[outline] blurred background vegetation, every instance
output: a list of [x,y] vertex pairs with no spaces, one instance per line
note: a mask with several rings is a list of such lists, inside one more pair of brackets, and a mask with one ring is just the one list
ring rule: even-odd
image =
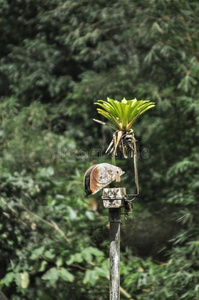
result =
[[[85,199],[82,183],[84,173],[91,164],[102,162],[111,162],[110,158],[100,156],[100,149],[104,152],[110,141],[112,132],[91,120],[97,117],[96,108],[93,104],[96,100],[108,97],[116,99],[149,99],[156,102],[156,108],[146,113],[135,123],[134,130],[138,142],[140,194],[134,205],[133,215],[122,223],[121,242],[121,299],[149,300],[154,299],[199,299],[199,220],[198,216],[199,202],[199,86],[199,10],[198,1],[168,0],[133,1],[129,0],[104,1],[84,0],[0,0],[0,157],[0,298],[16,300],[66,300],[108,300],[108,265],[109,237],[107,211],[103,209],[99,195]],[[126,172],[124,183],[129,193],[134,191],[132,161],[117,161]]]

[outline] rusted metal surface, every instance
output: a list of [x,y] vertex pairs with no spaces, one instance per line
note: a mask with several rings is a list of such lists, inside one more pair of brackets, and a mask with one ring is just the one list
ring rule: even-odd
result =
[[106,163],[102,163],[93,166],[88,169],[85,174],[84,179],[84,189],[87,195],[96,193],[100,190],[102,189],[116,179],[116,174],[119,174],[120,176],[125,173],[122,169],[116,166]]

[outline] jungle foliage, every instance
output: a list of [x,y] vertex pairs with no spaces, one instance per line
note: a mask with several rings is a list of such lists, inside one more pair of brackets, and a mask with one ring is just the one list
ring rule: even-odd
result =
[[[177,299],[199,299],[199,221],[198,217],[199,203],[199,87],[199,39],[199,7],[197,1],[169,0],[132,1],[128,0],[105,1],[83,0],[66,1],[60,0],[0,0],[0,149],[0,294],[12,300],[68,300],[108,300],[108,224],[107,211],[102,207],[100,195],[85,198],[82,182],[84,173],[90,165],[111,159],[100,154],[107,148],[112,136],[110,129],[93,122],[92,118],[98,118],[94,103],[99,99],[105,100],[107,96],[113,99],[149,99],[157,105],[136,121],[133,129],[138,143],[140,195],[134,204],[133,213],[122,225],[121,244],[121,299],[152,300]],[[134,191],[132,161],[128,159],[116,162],[125,170],[127,176],[123,182],[129,193]]]

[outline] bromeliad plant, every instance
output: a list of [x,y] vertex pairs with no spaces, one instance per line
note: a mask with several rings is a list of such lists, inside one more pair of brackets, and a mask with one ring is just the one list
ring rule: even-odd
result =
[[[137,158],[136,141],[134,136],[134,132],[132,126],[136,119],[142,114],[148,110],[155,106],[155,103],[147,100],[139,100],[135,99],[131,100],[127,100],[124,98],[121,102],[113,99],[107,98],[107,101],[102,100],[98,100],[95,104],[101,107],[97,109],[99,114],[100,114],[110,121],[111,123],[107,123],[94,119],[94,121],[98,122],[103,125],[106,125],[111,128],[114,129],[113,138],[111,142],[106,151],[106,153],[111,154],[114,165],[115,163],[115,157],[120,151],[123,155],[125,159],[129,156],[134,158],[134,174],[137,193],[132,195],[136,197],[139,193],[138,175],[137,166]],[[132,201],[136,198],[134,198],[129,201]]]
[[155,103],[147,100],[139,100],[135,99],[131,100],[127,100],[124,98],[121,102],[113,99],[107,98],[107,101],[102,100],[98,100],[95,104],[101,107],[97,109],[99,114],[103,115],[107,119],[112,123],[108,124],[98,120],[94,119],[95,121],[108,126],[115,130],[112,141],[106,151],[106,153],[110,154],[114,157],[117,153],[118,148],[126,159],[130,153],[130,157],[133,157],[133,145],[135,145],[134,130],[133,132],[132,126],[136,119],[142,114],[148,110],[155,106]]

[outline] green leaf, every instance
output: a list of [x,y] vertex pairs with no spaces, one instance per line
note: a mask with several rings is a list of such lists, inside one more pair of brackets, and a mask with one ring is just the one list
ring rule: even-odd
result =
[[50,281],[48,282],[52,285],[58,280],[59,276],[59,272],[57,268],[53,267],[49,269],[42,277],[43,280]]
[[111,121],[111,124],[112,122],[115,126],[115,121],[114,120],[109,114],[109,113],[103,110],[98,108],[98,110],[97,108],[98,113],[102,115],[110,121]]
[[83,280],[83,283],[86,284],[88,283],[89,285],[94,286],[99,277],[96,271],[97,270],[86,270],[85,276]]
[[62,266],[63,264],[63,257],[58,257],[56,263],[56,265],[58,268]]
[[[112,107],[112,104],[108,102],[103,100],[100,100],[97,102],[93,104],[96,104],[100,106],[105,110],[110,113],[116,118],[118,117],[117,111],[115,109],[113,105]],[[103,103],[100,103],[101,102]]]
[[53,167],[49,167],[47,168],[42,168],[40,171],[39,175],[42,177],[49,177],[54,175],[54,171]]
[[70,206],[67,206],[67,209],[69,213],[69,219],[72,220],[76,219],[77,218],[77,214],[75,210]]
[[45,258],[46,258],[50,260],[53,260],[55,257],[55,253],[54,255],[53,250],[47,250],[47,252],[46,250],[44,254]]
[[65,262],[67,263],[65,264],[70,265],[74,262],[76,262],[80,263],[84,260],[83,259],[82,253],[77,253],[72,255],[71,255],[68,261]]
[[110,102],[114,109],[115,109],[116,115],[115,117],[121,118],[122,114],[122,112],[120,104],[117,100],[112,100],[114,99],[107,98],[107,101]]
[[109,276],[109,272],[107,272],[101,268],[100,267],[96,267],[95,270],[98,276],[102,277],[106,277]]
[[40,247],[35,249],[33,249],[33,252],[31,256],[30,257],[31,260],[35,260],[42,256],[43,252],[44,254],[45,247],[43,246]]
[[26,272],[24,272],[20,274],[21,278],[21,286],[24,290],[25,289],[28,287],[29,283],[29,274]]
[[73,282],[75,278],[73,274],[70,273],[67,269],[63,268],[61,268],[59,272],[59,276],[65,281]]
[[42,261],[39,269],[38,272],[44,272],[48,263],[46,262],[48,261]]
[[11,282],[13,282],[15,278],[15,273],[14,272],[11,272],[7,273],[5,277],[0,281],[1,283],[2,284],[6,284],[4,285],[9,286]]
[[85,214],[88,218],[88,219],[93,221],[94,219],[95,221],[95,214],[91,211],[86,211]]
[[91,262],[92,260],[92,256],[98,257],[99,256],[104,256],[104,253],[98,249],[93,247],[88,247],[86,248],[81,252],[82,256],[87,262]]

